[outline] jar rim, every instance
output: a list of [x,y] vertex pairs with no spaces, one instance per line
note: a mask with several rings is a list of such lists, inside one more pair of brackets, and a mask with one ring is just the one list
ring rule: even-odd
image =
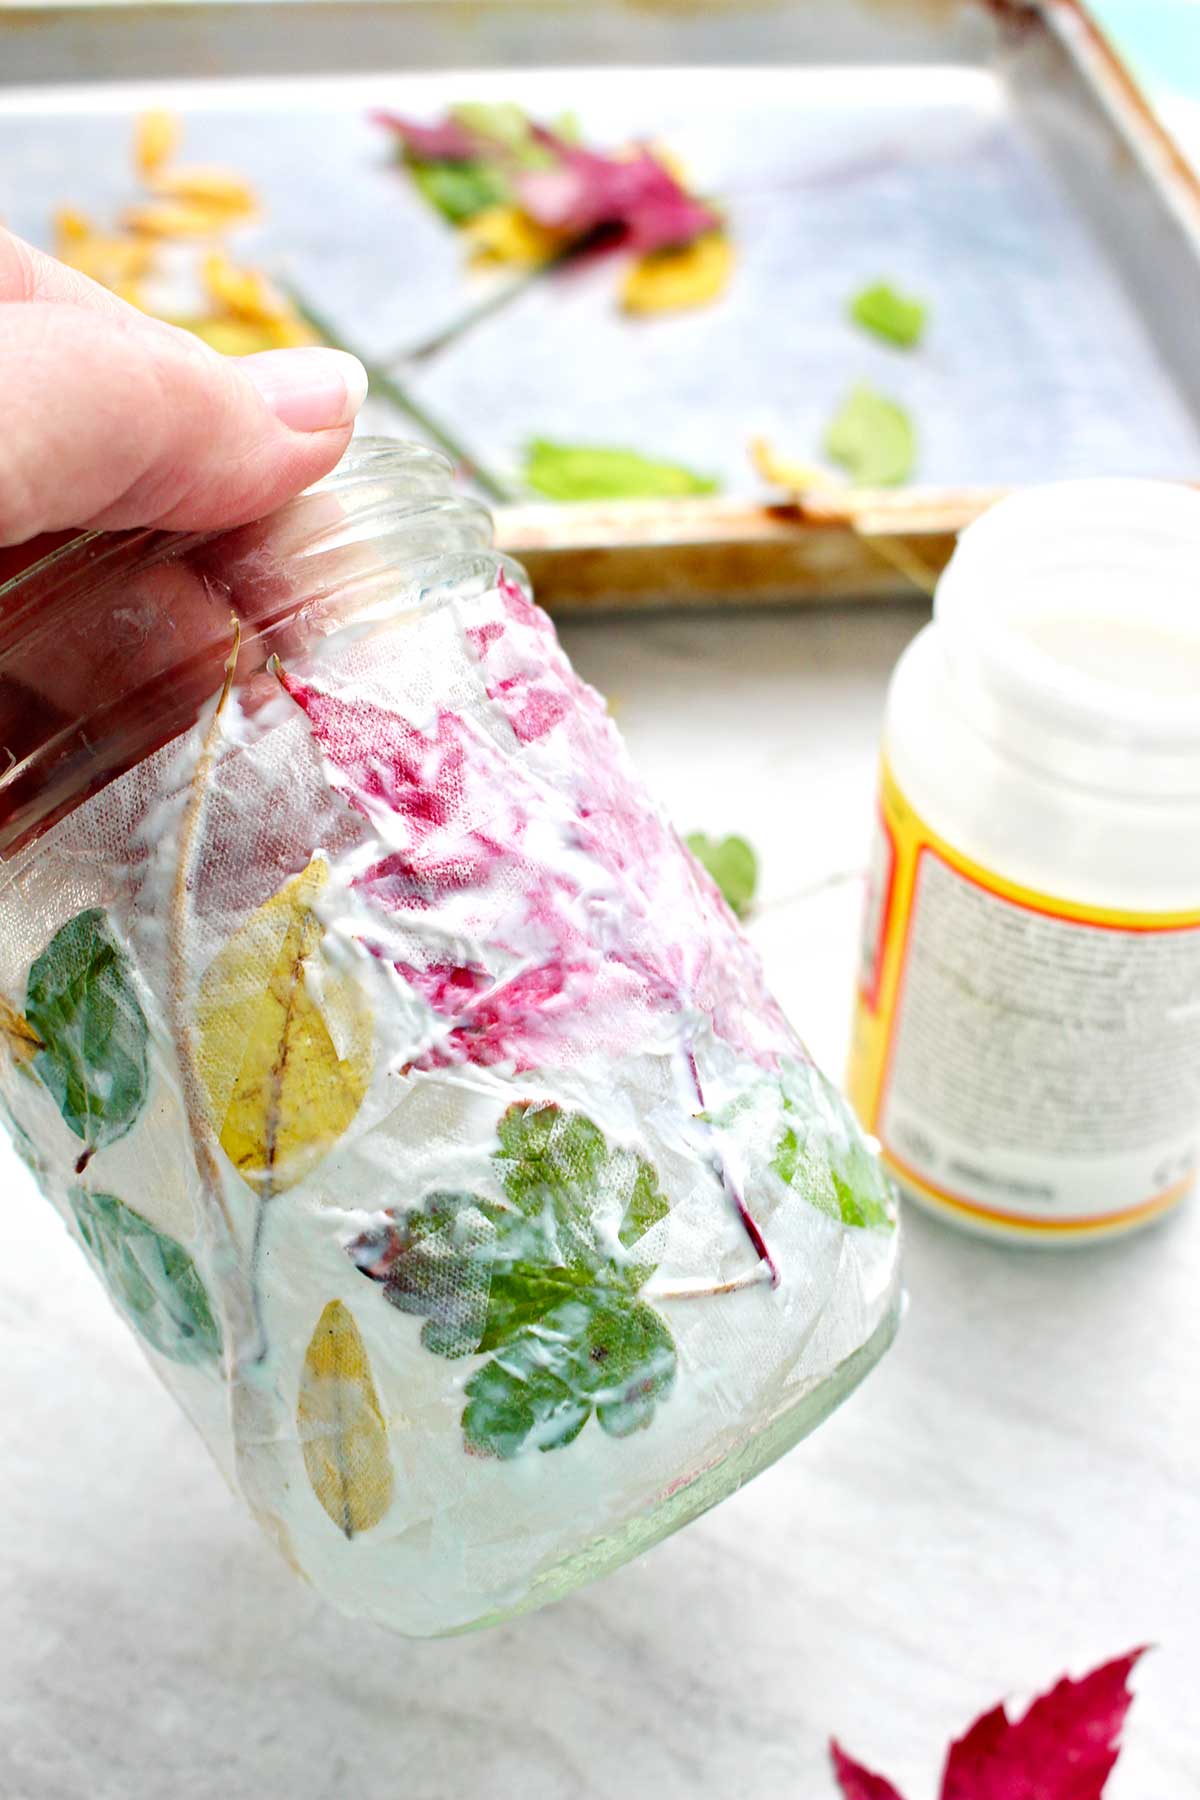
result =
[[492,523],[486,507],[453,487],[453,466],[439,451],[399,440],[357,438],[334,470],[266,518],[192,534],[149,529],[83,533],[55,549],[0,588],[0,737],[9,761],[0,774],[0,857],[194,723],[228,678],[239,686],[256,678],[272,655],[353,624],[364,628],[403,607],[428,604],[447,586],[492,576],[506,561],[492,546]]

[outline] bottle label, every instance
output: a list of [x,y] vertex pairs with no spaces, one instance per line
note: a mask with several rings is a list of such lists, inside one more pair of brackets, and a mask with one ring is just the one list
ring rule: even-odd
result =
[[851,1099],[897,1177],[929,1201],[982,1226],[1050,1236],[1123,1228],[1169,1207],[1193,1185],[1200,1151],[1200,912],[1139,914],[1078,905],[1013,884],[956,851],[914,812],[885,764],[881,780],[879,825],[870,874],[848,1087]]

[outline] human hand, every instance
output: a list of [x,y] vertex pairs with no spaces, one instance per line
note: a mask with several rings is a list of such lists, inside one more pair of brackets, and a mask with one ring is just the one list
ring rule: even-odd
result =
[[343,352],[310,347],[271,351],[239,359],[224,358],[187,332],[147,317],[84,277],[0,229],[0,583],[49,547],[44,534],[137,526],[190,530],[236,525],[265,515],[331,469],[345,449],[367,386],[362,365]]

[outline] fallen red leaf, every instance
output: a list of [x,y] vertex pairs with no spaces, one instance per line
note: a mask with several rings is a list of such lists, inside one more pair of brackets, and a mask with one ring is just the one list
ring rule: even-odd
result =
[[845,1800],[904,1800],[898,1790],[883,1777],[870,1771],[849,1757],[841,1748],[835,1740],[831,1740],[830,1751],[835,1771]]
[[[1119,1754],[1120,1734],[1133,1697],[1127,1679],[1144,1651],[1144,1646],[1105,1664],[1077,1681],[1065,1677],[1035,1701],[1020,1720],[1010,1720],[1002,1704],[983,1715],[948,1749],[940,1800],[1100,1800]],[[903,1800],[898,1791],[886,1780],[850,1759],[836,1742],[831,1742],[831,1757],[844,1800]]]
[[949,1749],[940,1800],[1100,1800],[1119,1753],[1119,1736],[1133,1696],[1126,1683],[1145,1647],[1109,1662],[1077,1682],[1065,1677],[1048,1693],[1035,1700],[1022,1720],[1010,1722],[1002,1706],[983,1716]]

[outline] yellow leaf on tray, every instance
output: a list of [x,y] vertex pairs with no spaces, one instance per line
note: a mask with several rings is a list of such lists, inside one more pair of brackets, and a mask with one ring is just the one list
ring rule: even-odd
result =
[[21,1064],[29,1063],[45,1047],[42,1040],[25,1019],[7,1000],[0,996],[0,1040],[6,1047],[14,1062]]
[[219,206],[166,198],[126,208],[121,217],[121,225],[142,237],[176,239],[218,237],[228,232],[241,216]]
[[757,472],[769,485],[782,488],[794,493],[834,488],[844,485],[841,477],[820,465],[803,463],[779,456],[767,439],[758,436],[749,442],[750,459]]
[[308,1346],[303,1367],[297,1409],[297,1424],[307,1473],[314,1492],[325,1512],[349,1539],[379,1523],[391,1503],[393,1482],[387,1435],[365,1345],[352,1315],[342,1302],[334,1299],[325,1306]]
[[91,237],[94,229],[88,217],[78,209],[63,205],[54,212],[55,245],[56,253],[62,259],[64,247],[84,241]]
[[237,214],[248,214],[257,211],[258,204],[254,189],[233,170],[217,166],[195,165],[175,165],[155,174],[148,184],[155,194],[164,198]]
[[301,1181],[343,1134],[357,1113],[371,1075],[372,1027],[369,1007],[352,971],[338,966],[324,946],[325,931],[313,907],[329,871],[317,860],[253,914],[208,967],[201,984],[198,1009],[199,1062],[220,1144],[246,1181],[266,1198]]
[[644,314],[685,309],[709,304],[718,299],[728,285],[734,266],[734,254],[731,242],[722,231],[706,232],[684,248],[658,251],[639,258],[625,277],[621,291],[621,302],[626,311]]
[[148,272],[151,260],[151,248],[144,242],[94,233],[65,239],[60,235],[56,248],[60,260],[106,287],[115,288],[121,283],[135,280]]
[[134,152],[136,165],[141,175],[148,176],[164,165],[175,153],[181,140],[182,132],[181,122],[175,114],[163,109],[155,109],[140,115],[135,125]]
[[236,265],[223,251],[215,250],[204,256],[201,273],[206,289],[216,305],[237,320],[268,327],[264,342],[255,347],[280,347],[312,341],[312,334],[284,297],[274,289],[264,275],[257,269]]
[[510,205],[495,205],[474,214],[462,227],[463,233],[472,246],[475,257],[482,261],[532,268],[540,266],[553,258],[568,239],[566,234],[543,227],[518,208]]

